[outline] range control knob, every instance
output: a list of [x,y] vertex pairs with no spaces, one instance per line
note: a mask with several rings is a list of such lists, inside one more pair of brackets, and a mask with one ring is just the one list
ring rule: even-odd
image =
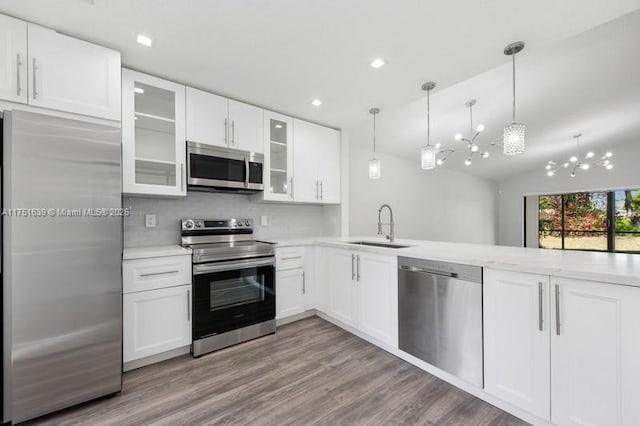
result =
[[243,225],[243,223],[240,219],[237,223],[238,228],[239,227],[242,227]]
[[245,222],[245,226],[249,227],[251,226],[251,222],[250,220],[246,220]]
[[194,221],[190,219],[188,220],[186,220],[183,225],[185,229],[190,230],[194,229],[195,225]]
[[197,221],[195,225],[197,229],[198,228],[202,228],[203,226],[203,222],[201,221]]

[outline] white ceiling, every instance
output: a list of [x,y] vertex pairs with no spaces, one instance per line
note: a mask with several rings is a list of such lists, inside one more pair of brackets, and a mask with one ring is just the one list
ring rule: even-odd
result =
[[[574,134],[582,133],[581,146],[601,154],[619,143],[640,142],[640,50],[637,45],[640,38],[640,10],[634,12],[543,49],[525,49],[517,58],[517,121],[526,122],[526,153],[516,157],[503,156],[501,145],[488,149],[492,155],[486,159],[476,158],[471,166],[464,166],[466,152],[462,151],[447,159],[446,166],[490,179],[501,180],[513,175],[538,168],[542,178],[546,178],[544,167],[549,160],[564,162],[575,149]],[[502,140],[503,127],[511,122],[511,62],[507,63],[449,87],[431,92],[432,143],[439,142],[448,147],[464,148],[467,144],[453,140],[456,132],[469,136],[469,111],[464,105],[468,99],[476,99],[477,103],[474,107],[474,124],[483,123],[487,128],[476,140],[479,145]],[[377,149],[413,158],[419,168],[419,149],[426,141],[426,98],[421,93],[422,98],[402,107],[380,112],[377,119]],[[371,144],[372,122],[371,117],[368,123],[363,123],[350,130],[352,141]],[[416,85],[413,91],[420,93],[420,87]]]
[[[123,63],[127,66],[318,122],[338,127],[352,126],[368,119],[367,111],[373,104],[386,110],[412,102],[422,95],[416,88],[426,79],[437,81],[441,89],[506,63],[501,48],[514,40],[526,40],[528,51],[533,52],[639,8],[640,0],[401,0],[188,0],[0,0],[0,12],[49,26],[65,33],[114,48],[122,52]],[[152,36],[156,45],[150,49],[135,44],[136,33]],[[368,63],[380,55],[388,64],[379,70],[372,69]],[[312,107],[309,102],[316,97],[325,101],[321,107]]]

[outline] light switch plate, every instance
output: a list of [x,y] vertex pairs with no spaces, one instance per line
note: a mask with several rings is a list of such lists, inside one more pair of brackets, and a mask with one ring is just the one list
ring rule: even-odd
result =
[[262,215],[261,217],[260,215],[260,222],[262,226],[264,226],[268,225],[268,217],[266,215]]
[[145,217],[145,227],[150,228],[156,227],[157,221],[156,215],[154,214],[146,214]]

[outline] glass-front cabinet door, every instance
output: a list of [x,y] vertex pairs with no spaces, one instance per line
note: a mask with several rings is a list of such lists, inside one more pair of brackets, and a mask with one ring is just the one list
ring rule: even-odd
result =
[[295,188],[295,182],[293,182],[292,165],[293,158],[292,151],[292,121],[291,117],[264,110],[264,117],[265,144],[264,148],[265,154],[264,179],[265,183],[264,194],[264,200],[274,200],[289,201],[293,199]]
[[123,194],[141,194],[175,196],[186,196],[186,172],[185,161],[186,157],[185,114],[185,86],[123,68],[122,83],[123,178]]

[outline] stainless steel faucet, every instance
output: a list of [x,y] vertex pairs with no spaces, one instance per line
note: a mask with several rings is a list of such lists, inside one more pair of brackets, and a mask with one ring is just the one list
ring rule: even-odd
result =
[[[395,238],[394,233],[394,223],[393,214],[391,206],[387,204],[383,204],[378,211],[378,235],[384,235],[392,244]],[[382,228],[381,215],[382,211],[385,207],[388,208],[390,215],[390,221],[389,226],[390,230],[388,235],[383,232]]]

